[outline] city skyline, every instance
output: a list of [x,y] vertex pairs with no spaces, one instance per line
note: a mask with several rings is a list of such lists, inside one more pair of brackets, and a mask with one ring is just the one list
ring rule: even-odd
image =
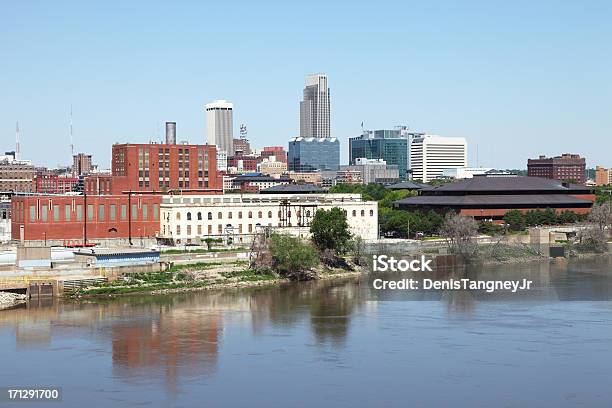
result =
[[[164,138],[164,122],[177,121],[180,137],[196,144],[207,136],[202,110],[210,100],[227,99],[235,104],[234,124],[247,123],[253,146],[282,145],[300,133],[296,107],[301,99],[303,77],[312,72],[325,72],[333,81],[334,100],[332,136],[341,142],[341,163],[348,162],[348,138],[358,134],[361,122],[371,130],[407,124],[412,131],[467,138],[472,146],[469,164],[500,168],[525,168],[526,158],[574,151],[587,159],[587,167],[609,166],[612,93],[606,73],[612,68],[609,39],[612,34],[604,16],[609,15],[610,4],[592,2],[587,5],[553,4],[489,5],[477,2],[459,6],[449,2],[442,6],[419,4],[357,5],[349,9],[335,5],[323,16],[316,33],[293,24],[291,9],[237,2],[227,9],[185,3],[180,7],[126,5],[104,6],[7,4],[2,9],[12,16],[1,28],[0,50],[11,58],[0,81],[4,97],[0,101],[0,130],[3,150],[14,150],[16,121],[21,129],[21,157],[42,165],[70,164],[69,111],[72,103],[75,150],[90,153],[101,167],[109,168],[112,142],[144,143]],[[140,18],[169,21],[168,33],[144,27],[134,32],[126,22]],[[351,23],[362,17],[371,20],[370,31],[356,31]],[[212,64],[198,55],[218,54],[223,63]],[[400,21],[409,17],[413,24],[382,24],[391,16]],[[234,26],[223,28],[226,14],[235,17]],[[264,82],[262,73],[273,80]],[[395,64],[380,64],[387,59]]]

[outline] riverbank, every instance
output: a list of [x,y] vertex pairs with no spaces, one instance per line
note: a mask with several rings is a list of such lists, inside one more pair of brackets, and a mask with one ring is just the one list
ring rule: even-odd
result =
[[[292,282],[273,273],[262,274],[246,268],[244,262],[235,262],[231,264],[202,264],[182,265],[171,270],[163,272],[144,274],[137,274],[127,277],[122,280],[79,289],[66,296],[70,298],[85,298],[108,297],[136,295],[158,295],[187,292],[198,291],[275,286]],[[317,280],[326,280],[360,276],[363,272],[363,268],[353,265],[354,270],[323,267],[318,268]]]
[[26,295],[13,293],[9,292],[0,292],[0,310],[12,307],[22,303],[26,303]]

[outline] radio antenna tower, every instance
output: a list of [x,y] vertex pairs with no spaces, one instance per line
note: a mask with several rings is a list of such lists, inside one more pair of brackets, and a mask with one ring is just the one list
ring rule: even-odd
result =
[[248,133],[246,124],[241,124],[240,127],[240,139],[241,139],[248,142],[247,135]]
[[20,155],[20,130],[18,120],[16,123],[16,142],[15,159],[18,159]]
[[71,156],[74,156],[74,151],[73,136],[73,132],[72,107],[72,103],[70,106],[70,121],[69,126],[70,142]]

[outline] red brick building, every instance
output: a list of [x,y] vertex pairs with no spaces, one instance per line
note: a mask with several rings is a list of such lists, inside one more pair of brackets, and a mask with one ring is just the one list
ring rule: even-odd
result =
[[112,192],[112,176],[109,174],[93,174],[84,177],[83,182],[83,189],[85,194],[92,195],[110,195]]
[[139,192],[162,193],[174,191],[179,191],[184,194],[195,193],[223,193],[221,174],[217,173],[216,152],[216,147],[212,145],[162,144],[152,143],[150,144],[115,144],[112,148],[112,177],[111,190],[113,194],[121,194],[130,191]]
[[78,184],[80,180],[76,177],[66,177],[60,176],[49,171],[42,171],[38,170],[35,176],[35,192],[43,194],[63,194],[74,191],[74,189]]
[[20,240],[22,232],[25,241],[53,241],[69,243],[81,243],[104,239],[153,238],[159,233],[161,195],[150,195],[132,194],[130,195],[84,196],[80,195],[50,196],[12,196],[12,240]]
[[560,156],[548,158],[542,155],[535,159],[528,159],[528,176],[533,177],[539,177],[563,181],[572,181],[581,184],[586,184],[586,164],[585,159],[576,154],[564,154]]
[[276,157],[276,161],[287,163],[287,153],[283,146],[270,146],[268,147],[264,147],[261,153],[261,158],[262,160],[266,158],[269,159],[273,156]]
[[256,156],[238,155],[228,157],[228,167],[233,167],[237,168],[241,171],[250,172],[255,172],[257,169],[258,158]]

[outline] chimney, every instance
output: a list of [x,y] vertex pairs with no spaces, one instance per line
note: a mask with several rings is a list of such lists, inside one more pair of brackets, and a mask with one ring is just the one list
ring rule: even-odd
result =
[[176,122],[166,122],[165,126],[166,128],[166,144],[176,144]]

